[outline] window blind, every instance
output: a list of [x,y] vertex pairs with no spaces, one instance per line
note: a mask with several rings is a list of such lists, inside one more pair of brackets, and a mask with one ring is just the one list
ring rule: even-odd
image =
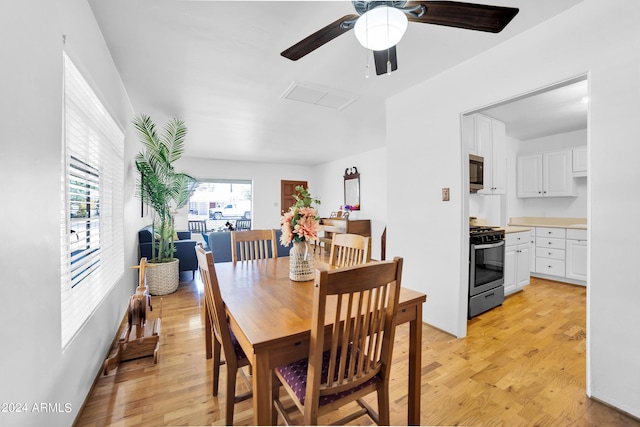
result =
[[63,163],[61,217],[61,300],[62,348],[66,347],[99,305],[109,291],[124,273],[123,206],[122,192],[124,175],[124,134],[67,54],[63,52],[64,60],[64,117],[62,155]]

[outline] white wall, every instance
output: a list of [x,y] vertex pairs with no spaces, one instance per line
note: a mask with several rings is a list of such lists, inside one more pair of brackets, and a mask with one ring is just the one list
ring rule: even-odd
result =
[[[468,240],[462,233],[466,228],[468,208],[466,204],[461,136],[460,114],[587,73],[590,79],[589,182],[589,281],[587,311],[587,393],[635,416],[640,416],[640,342],[636,339],[640,317],[636,302],[640,300],[636,263],[640,256],[640,247],[624,224],[634,224],[640,205],[637,195],[640,173],[636,159],[640,157],[640,128],[634,124],[640,115],[640,48],[640,34],[637,23],[640,18],[640,3],[633,0],[608,1],[606,9],[599,0],[585,0],[564,13],[389,100],[387,104],[387,116],[389,167],[389,206],[400,206],[411,200],[414,211],[420,215],[425,227],[417,229],[406,222],[406,210],[392,208],[389,212],[388,251],[410,253],[405,259],[403,284],[428,293],[423,315],[425,321],[458,336],[466,335],[466,292],[468,269]],[[451,187],[451,202],[441,202],[441,187]],[[421,123],[419,132],[411,123]],[[408,180],[416,186],[403,186]],[[429,245],[422,236],[428,236]]]
[[[41,425],[68,426],[72,424],[107,354],[122,319],[128,298],[135,289],[136,273],[128,267],[137,259],[137,204],[133,198],[133,184],[123,188],[125,225],[125,273],[63,353],[61,348],[60,313],[60,197],[63,79],[62,35],[66,34],[68,47],[74,60],[122,128],[126,130],[125,155],[129,162],[135,149],[128,121],[132,115],[130,103],[86,0],[55,1],[2,2],[0,13],[0,52],[4,65],[0,73],[0,115],[3,119],[4,131],[0,161],[0,177],[3,183],[3,208],[0,213],[5,244],[0,246],[0,340],[3,346],[0,355],[0,402],[28,403],[28,413],[0,413],[0,425],[25,426]],[[41,403],[58,404],[62,412],[46,413],[33,412],[33,405]],[[126,182],[131,182],[132,168],[126,168]]]
[[[360,175],[361,210],[350,215],[358,219],[370,219],[372,232],[372,258],[380,259],[381,237],[387,222],[387,151],[385,147],[353,156],[347,157],[315,167],[314,174],[317,178],[318,196],[321,200],[320,213],[322,217],[328,217],[332,211],[337,211],[344,203],[344,173],[346,168],[356,166]],[[402,252],[394,253],[387,252],[387,259],[391,259],[395,256],[403,256]]]
[[509,138],[507,142],[509,146],[507,151],[508,165],[507,175],[508,179],[507,212],[507,217],[520,217],[524,216],[537,217],[563,217],[586,218],[587,214],[587,177],[574,178],[574,184],[577,197],[541,198],[531,198],[521,199],[517,198],[516,183],[516,156],[567,149],[587,145],[587,130],[585,129],[525,141]]
[[473,216],[480,220],[485,220],[487,225],[498,226],[505,226],[508,221],[506,210],[506,195],[484,195],[475,193],[477,194],[469,194],[469,216]]

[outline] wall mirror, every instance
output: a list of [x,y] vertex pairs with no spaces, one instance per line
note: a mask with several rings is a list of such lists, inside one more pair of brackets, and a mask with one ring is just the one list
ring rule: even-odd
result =
[[345,169],[344,180],[344,202],[345,206],[349,206],[352,208],[349,210],[360,210],[360,174],[355,166],[350,168]]

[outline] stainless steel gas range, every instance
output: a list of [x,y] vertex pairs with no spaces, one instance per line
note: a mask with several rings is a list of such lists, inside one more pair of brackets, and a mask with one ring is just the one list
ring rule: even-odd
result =
[[470,226],[470,249],[469,272],[469,292],[468,319],[502,304],[504,300],[504,271],[505,249],[504,230],[486,226]]

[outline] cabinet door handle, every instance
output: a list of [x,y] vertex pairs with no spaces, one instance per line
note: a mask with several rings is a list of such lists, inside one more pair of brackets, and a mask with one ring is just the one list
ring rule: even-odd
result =
[[549,251],[548,255],[552,255],[551,251],[550,253]]
[[552,242],[548,242],[549,245],[552,245]]

